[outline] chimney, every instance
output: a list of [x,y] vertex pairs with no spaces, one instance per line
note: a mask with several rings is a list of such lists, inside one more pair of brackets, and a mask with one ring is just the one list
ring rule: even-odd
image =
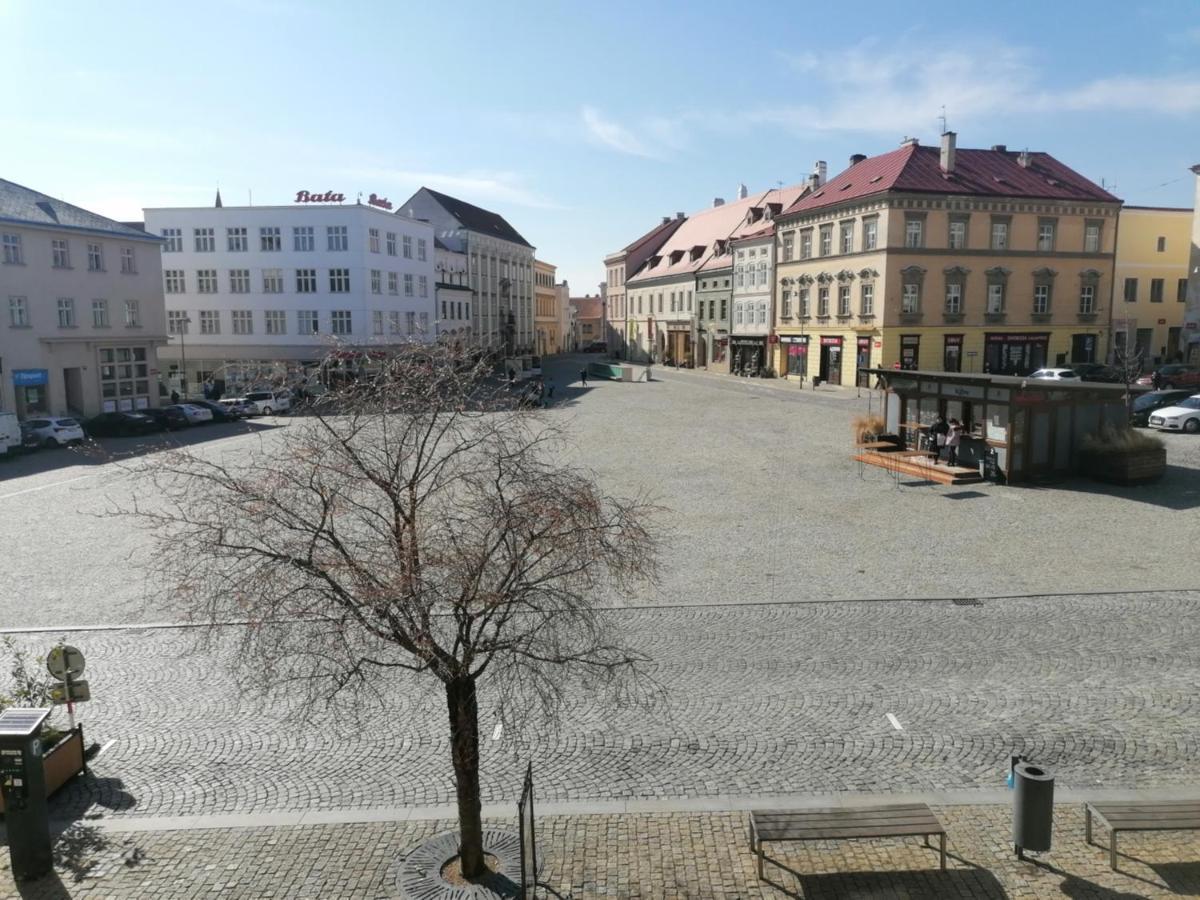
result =
[[1027,150],[1023,150],[1018,157],[1018,164],[1023,168],[1028,168],[1031,164],[1031,157]]
[[685,219],[685,213],[681,211],[676,213],[675,218],[681,221]]
[[818,177],[815,173],[809,175],[806,180],[807,187],[810,192],[816,191],[820,186],[818,182]]
[[850,166],[852,167],[863,161],[867,158],[865,154],[857,153],[851,156],[849,162]]
[[906,136],[902,140],[900,144],[901,147],[908,146],[919,146],[919,139],[915,137],[911,137]]
[[665,225],[671,222],[672,221],[670,216],[665,216],[667,217],[662,217],[661,224]]
[[955,170],[956,147],[956,133],[952,131],[946,131],[941,136],[940,161],[940,166],[943,172],[951,173]]
[[725,202],[723,198],[717,197],[713,199],[713,208],[723,206]]
[[740,184],[737,191],[737,197],[739,200],[747,198],[748,194],[748,189],[746,185]]
[[1007,147],[1003,144],[996,144],[991,147],[991,151],[998,152],[1007,152]]
[[825,161],[820,160],[814,163],[813,174],[816,179],[815,187],[819,188],[825,184],[827,177],[827,165]]

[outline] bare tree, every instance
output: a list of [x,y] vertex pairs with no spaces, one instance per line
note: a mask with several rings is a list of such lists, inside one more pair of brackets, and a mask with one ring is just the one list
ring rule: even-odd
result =
[[648,524],[655,510],[646,500],[609,497],[589,472],[563,462],[564,435],[541,414],[519,411],[505,388],[493,385],[485,366],[446,348],[404,351],[343,379],[306,415],[264,437],[261,448],[231,461],[201,449],[169,451],[147,461],[142,475],[153,483],[152,499],[126,509],[152,528],[158,546],[156,579],[186,616],[210,625],[239,621],[240,659],[253,661],[247,680],[261,684],[268,669],[274,689],[318,692],[327,700],[347,690],[368,689],[380,672],[399,671],[433,676],[445,689],[459,817],[461,867],[468,879],[485,874],[480,812],[478,717],[481,682],[508,708],[552,712],[571,676],[612,687],[638,685],[648,660],[625,645],[603,599],[608,592],[636,590],[656,577],[658,544]]
[[1123,344],[1117,343],[1114,347],[1114,355],[1115,367],[1124,386],[1124,400],[1128,416],[1132,418],[1133,404],[1133,387],[1142,373],[1143,361],[1143,352],[1133,340],[1131,335],[1127,333]]

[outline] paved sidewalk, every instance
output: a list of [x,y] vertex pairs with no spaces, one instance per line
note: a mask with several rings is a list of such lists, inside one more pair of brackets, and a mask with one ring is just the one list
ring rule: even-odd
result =
[[[1113,900],[1200,895],[1200,837],[1183,832],[1121,838],[1120,872],[1109,871],[1107,851],[1084,843],[1082,808],[1076,804],[1057,807],[1054,851],[1033,862],[1018,862],[1011,851],[1009,807],[995,804],[934,807],[949,831],[950,868],[939,872],[936,852],[915,839],[776,845],[767,852],[786,868],[767,864],[769,884],[759,883],[747,844],[747,816],[744,812],[553,816],[538,817],[539,846],[546,861],[544,897],[581,898],[906,898],[945,897],[1026,900],[1037,898],[1091,898]],[[0,864],[0,897],[33,900],[110,897],[199,898],[394,898],[396,858],[412,845],[453,826],[447,819],[393,822],[135,832],[119,832],[120,823],[79,823],[64,833],[59,843],[61,865],[55,877],[16,890],[7,871],[7,852]]]

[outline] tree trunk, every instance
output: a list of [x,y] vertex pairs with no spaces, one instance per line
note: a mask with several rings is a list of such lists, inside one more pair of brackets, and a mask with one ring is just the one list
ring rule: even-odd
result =
[[463,678],[446,684],[449,719],[451,731],[451,748],[456,781],[460,837],[460,857],[463,876],[467,878],[478,878],[485,874],[482,834],[479,776],[478,711],[475,679]]

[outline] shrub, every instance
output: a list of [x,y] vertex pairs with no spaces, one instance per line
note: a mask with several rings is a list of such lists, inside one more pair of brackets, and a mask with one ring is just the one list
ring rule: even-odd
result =
[[867,437],[882,434],[886,427],[884,419],[877,415],[857,415],[852,421],[852,431],[856,443],[863,443]]
[[1115,428],[1111,426],[1106,426],[1099,431],[1101,432],[1085,435],[1080,444],[1082,452],[1098,455],[1130,455],[1150,451],[1163,449],[1165,445],[1160,437],[1130,428]]

